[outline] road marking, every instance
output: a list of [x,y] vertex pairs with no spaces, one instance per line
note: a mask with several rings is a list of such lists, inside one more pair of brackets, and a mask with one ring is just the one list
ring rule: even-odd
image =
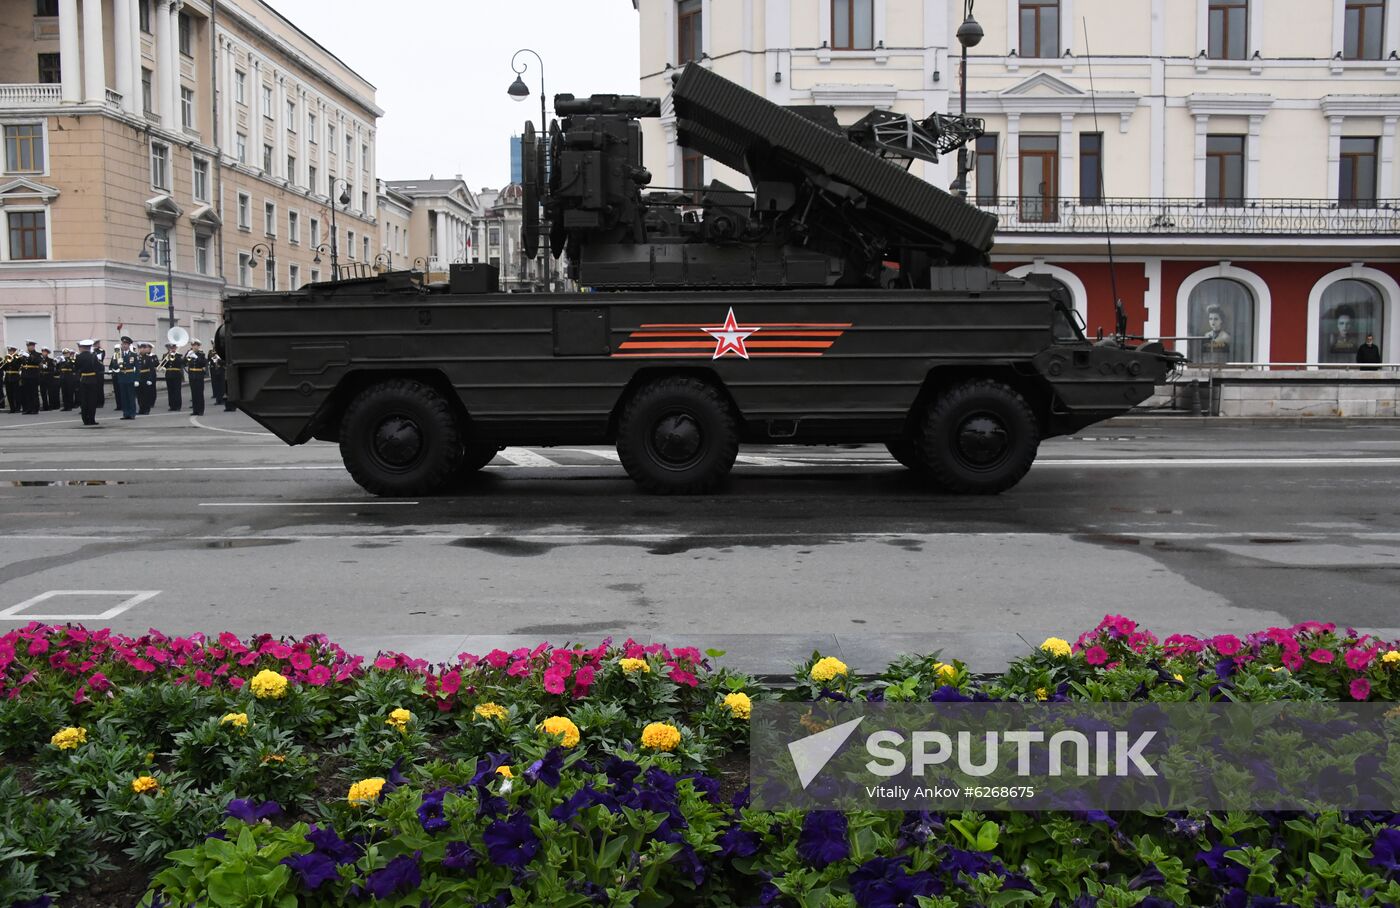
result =
[[98,472],[109,473],[113,472],[126,473],[214,472],[292,471],[307,470],[329,470],[344,471],[344,466],[339,464],[321,465],[259,466],[168,467],[113,467],[98,465],[80,468],[0,468],[0,473],[89,473]]
[[[12,606],[0,612],[0,620],[10,620],[27,621],[34,620],[57,621],[88,620],[107,620],[115,617],[135,606],[160,594],[160,591],[76,590],[51,590]],[[123,596],[127,597],[114,606],[101,613],[95,614],[18,614],[27,608],[60,596]]]
[[1133,467],[1149,466],[1162,467],[1248,467],[1345,466],[1379,467],[1400,465],[1400,457],[1370,457],[1340,458],[1314,457],[1242,458],[1214,458],[1193,457],[1189,458],[1056,458],[1037,459],[1034,466],[1088,466]]
[[808,466],[810,463],[776,457],[757,455],[737,455],[736,462],[744,464],[767,467],[799,467]]
[[165,537],[100,533],[77,535],[0,534],[0,538],[14,539],[19,542],[77,542],[93,540],[160,542],[183,541],[273,540],[294,542],[357,541],[402,541],[447,542],[463,540],[484,541],[510,540],[515,541],[590,542],[614,540],[658,541],[733,540],[806,540],[818,537],[822,539],[918,539],[933,540],[949,538],[1024,539],[1063,540],[1068,537],[1130,537],[1148,541],[1178,539],[1220,541],[1262,539],[1310,542],[1342,538],[1368,542],[1400,542],[1400,532],[1336,533],[1311,533],[1281,532],[1275,527],[1246,531],[1212,532],[1159,531],[1147,527],[1128,528],[1101,527],[1067,533],[1033,532],[865,532],[833,533],[820,531],[768,533],[562,533],[537,534],[521,533],[348,533],[237,535],[180,535]]
[[233,434],[246,435],[262,437],[267,437],[272,434],[266,430],[257,432],[242,430],[236,430],[211,426],[203,423],[195,416],[190,416],[190,423],[199,428],[211,431]]
[[620,462],[620,457],[614,448],[559,448],[559,450],[593,455],[615,463]]
[[547,467],[551,468],[563,466],[555,461],[522,447],[509,447],[502,451],[498,452],[497,456],[507,461],[509,466],[526,467]]
[[287,502],[204,502],[198,503],[198,507],[342,507],[419,505],[419,501],[384,500],[368,499],[363,501],[353,502],[329,502],[309,501]]

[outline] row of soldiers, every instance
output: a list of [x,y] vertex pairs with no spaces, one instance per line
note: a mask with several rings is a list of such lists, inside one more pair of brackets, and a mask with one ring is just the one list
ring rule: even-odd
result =
[[156,404],[158,379],[163,378],[170,411],[183,410],[182,385],[188,377],[193,415],[204,414],[204,387],[206,376],[211,384],[215,403],[233,409],[225,394],[225,370],[218,353],[203,354],[200,340],[191,340],[189,353],[179,353],[176,344],[167,344],[165,356],[157,358],[149,341],[134,345],[130,337],[122,335],[120,348],[108,363],[99,341],[89,339],[79,342],[79,354],[66,347],[57,358],[31,340],[22,354],[12,345],[0,359],[0,408],[8,396],[10,413],[36,414],[43,410],[82,408],[84,425],[96,425],[95,412],[103,403],[104,372],[111,375],[115,406],[127,420],[150,412]]

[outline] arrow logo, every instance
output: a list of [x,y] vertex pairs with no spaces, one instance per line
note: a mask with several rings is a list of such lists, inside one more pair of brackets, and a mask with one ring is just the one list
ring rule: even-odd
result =
[[801,785],[804,791],[863,721],[864,716],[789,743],[788,748]]

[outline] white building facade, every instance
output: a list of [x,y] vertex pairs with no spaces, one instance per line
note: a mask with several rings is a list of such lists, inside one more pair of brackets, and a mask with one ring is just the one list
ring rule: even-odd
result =
[[[976,0],[972,10],[986,37],[968,56],[968,113],[985,119],[986,133],[970,150],[969,201],[996,212],[1001,221],[994,261],[1014,274],[1032,270],[1050,274],[1067,286],[1091,331],[1113,331],[1113,285],[1127,309],[1130,333],[1176,338],[1193,360],[1218,362],[1351,362],[1360,337],[1373,332],[1387,362],[1400,357],[1400,169],[1396,165],[1396,134],[1400,113],[1400,0]],[[853,122],[875,107],[921,118],[958,109],[959,46],[954,36],[966,10],[962,0],[640,0],[642,94],[666,96],[674,68],[693,60],[777,103],[833,105],[841,123]],[[665,103],[661,120],[645,122],[647,162],[657,186],[695,188],[715,178],[747,190],[745,178],[676,146],[673,111]],[[915,164],[915,171],[945,189],[955,181],[955,158]],[[1109,272],[1105,231],[1112,230],[1117,266]]]

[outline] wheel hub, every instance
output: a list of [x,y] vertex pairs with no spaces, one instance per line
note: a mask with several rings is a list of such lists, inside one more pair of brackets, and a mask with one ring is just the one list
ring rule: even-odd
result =
[[414,462],[420,455],[423,449],[423,438],[421,430],[416,422],[406,417],[393,416],[381,421],[374,434],[374,450],[377,458],[390,467],[404,467]]
[[700,452],[702,445],[702,437],[699,426],[692,416],[686,413],[664,415],[656,424],[652,433],[652,448],[657,457],[668,466],[683,466],[694,460]]
[[968,464],[978,467],[991,466],[1004,457],[1009,447],[1009,435],[1005,426],[999,419],[989,414],[977,414],[963,421],[956,434],[956,444],[959,455]]

